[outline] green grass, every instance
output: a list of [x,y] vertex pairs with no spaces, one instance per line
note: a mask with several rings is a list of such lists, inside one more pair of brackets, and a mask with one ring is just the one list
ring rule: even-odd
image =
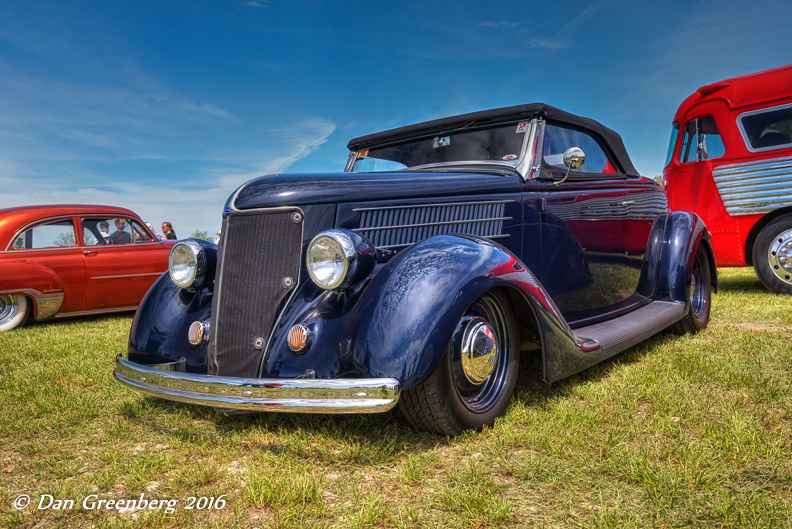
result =
[[[721,292],[715,296],[710,328],[696,336],[661,334],[585,372],[550,386],[537,380],[538,359],[525,355],[513,404],[493,428],[449,440],[412,430],[396,411],[370,416],[271,415],[226,417],[205,408],[162,401],[124,389],[111,376],[113,355],[125,348],[131,316],[73,319],[31,325],[0,336],[0,525],[14,527],[624,527],[791,527],[792,521],[792,300],[766,292],[750,269],[721,270]],[[36,510],[41,494],[80,501],[93,493],[97,499],[138,499],[143,492],[147,499],[179,499],[174,511]],[[224,497],[225,507],[219,510],[185,510],[188,497]],[[23,492],[34,499],[29,508],[17,511],[11,504]]]

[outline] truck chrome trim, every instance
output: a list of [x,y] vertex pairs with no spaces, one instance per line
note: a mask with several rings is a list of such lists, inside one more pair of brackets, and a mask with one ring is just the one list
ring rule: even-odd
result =
[[395,378],[370,378],[348,379],[241,378],[194,374],[159,369],[130,362],[117,355],[113,375],[119,382],[136,390],[164,399],[198,405],[265,412],[319,413],[377,413],[386,411],[396,406],[400,393],[401,383]]
[[788,193],[780,194],[779,190],[788,190],[792,185],[792,157],[784,157],[724,165],[713,169],[713,178],[719,193],[728,213],[733,216],[758,214],[770,212],[781,207],[792,205],[792,194]]

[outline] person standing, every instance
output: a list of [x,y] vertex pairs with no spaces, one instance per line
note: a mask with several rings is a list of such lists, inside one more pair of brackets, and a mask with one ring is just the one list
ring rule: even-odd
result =
[[166,239],[177,240],[177,237],[170,222],[162,222],[162,230],[164,235]]

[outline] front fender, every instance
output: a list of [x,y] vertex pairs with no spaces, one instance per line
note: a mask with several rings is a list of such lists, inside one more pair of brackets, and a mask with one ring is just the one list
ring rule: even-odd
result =
[[175,362],[182,358],[186,359],[186,372],[202,374],[207,372],[207,341],[194,348],[188,341],[189,326],[196,321],[202,321],[208,326],[211,333],[210,319],[213,285],[194,291],[188,291],[175,285],[166,271],[151,287],[143,299],[135,316],[129,337],[128,348],[128,359],[132,362],[147,365]]
[[33,315],[34,319],[41,320],[54,316],[61,307],[64,297],[64,290],[62,282],[57,274],[47,267],[37,264],[22,262],[11,262],[3,265],[3,272],[0,278],[0,294],[23,294],[31,298],[36,303]]
[[[305,284],[285,313],[276,331],[262,370],[262,376],[296,377],[312,369],[319,378],[352,376],[391,377],[399,379],[404,390],[417,385],[433,371],[443,355],[457,324],[471,304],[484,292],[499,287],[512,288],[528,302],[529,314],[516,314],[518,319],[528,319],[539,330],[543,349],[545,379],[554,380],[589,367],[602,359],[598,344],[578,343],[549,296],[526,266],[505,248],[486,239],[471,236],[445,235],[428,239],[400,253],[383,267],[363,286],[345,293],[325,292],[310,294],[311,283]],[[303,356],[292,353],[286,345],[287,330],[296,323],[305,325],[311,334],[312,347]]]

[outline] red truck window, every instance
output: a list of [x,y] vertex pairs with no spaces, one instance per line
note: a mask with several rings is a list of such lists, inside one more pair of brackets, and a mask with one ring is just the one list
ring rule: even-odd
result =
[[753,152],[792,147],[792,105],[778,108],[744,113],[738,119],[743,137],[749,150]]
[[686,125],[679,157],[679,161],[681,164],[719,158],[725,155],[725,147],[715,121],[712,117],[692,119]]

